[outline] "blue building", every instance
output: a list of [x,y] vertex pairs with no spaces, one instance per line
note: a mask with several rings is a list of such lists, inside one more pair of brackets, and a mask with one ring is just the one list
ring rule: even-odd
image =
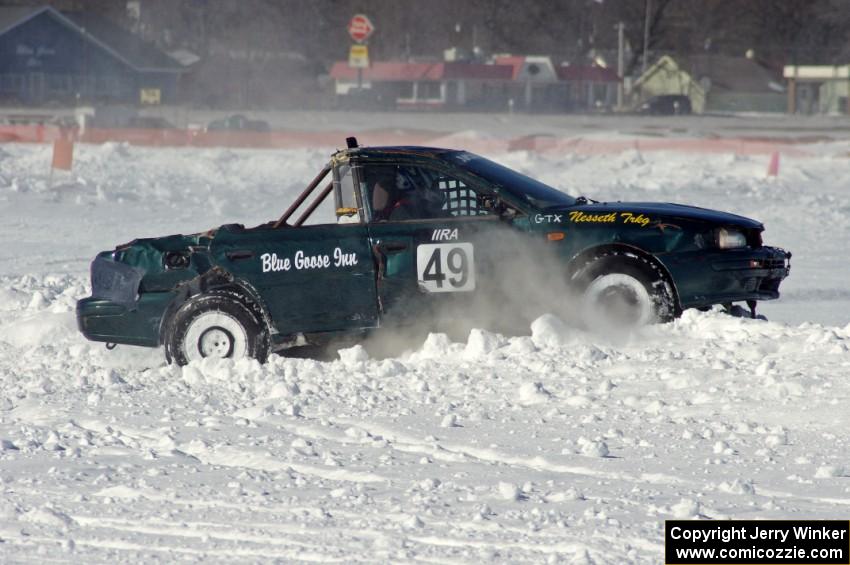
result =
[[51,103],[165,103],[174,101],[183,67],[160,50],[100,15],[88,12],[62,12],[47,7],[0,7],[0,103],[46,104]]

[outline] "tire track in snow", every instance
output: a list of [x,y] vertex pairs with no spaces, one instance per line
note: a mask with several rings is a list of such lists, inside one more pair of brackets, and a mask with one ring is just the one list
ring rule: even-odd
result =
[[[499,542],[491,540],[483,540],[461,539],[449,537],[425,536],[407,536],[408,540],[417,543],[441,547],[507,550],[516,550],[531,551],[548,554],[579,554],[592,548],[582,543],[554,543],[536,544],[525,542]],[[606,548],[610,552],[610,547]]]
[[349,445],[371,445],[378,440],[385,440],[390,448],[400,452],[427,455],[437,460],[448,462],[467,462],[472,458],[488,464],[499,464],[561,474],[571,474],[609,480],[625,480],[633,482],[645,482],[662,485],[687,485],[688,481],[675,476],[658,473],[645,473],[638,475],[632,475],[627,473],[603,471],[580,466],[558,464],[539,456],[527,458],[508,455],[492,449],[480,448],[466,445],[422,440],[410,435],[397,432],[391,429],[373,424],[368,425],[350,420],[334,420],[331,424],[362,431],[363,437],[352,437],[342,432],[330,431],[323,427],[301,424],[293,424],[276,417],[267,417],[254,420],[273,425],[298,436],[316,440],[326,440]]
[[[154,492],[118,485],[113,487],[108,487],[96,492],[94,496],[128,500],[144,500],[152,502],[159,502],[193,509],[198,508],[237,510],[253,514],[264,513],[279,515],[283,512],[294,514],[308,515],[315,514],[315,517],[319,517],[325,513],[320,507],[294,506],[288,505],[283,508],[256,505],[245,502],[234,503],[220,500],[193,498],[178,498],[168,493]],[[54,499],[69,494],[63,491],[53,490],[43,492],[51,495]],[[335,510],[333,515],[340,515],[340,510]]]
[[203,464],[252,469],[260,471],[283,472],[293,471],[300,474],[312,476],[322,479],[345,482],[370,483],[380,483],[389,482],[388,478],[373,473],[334,468],[329,468],[284,461],[272,456],[253,451],[224,446],[209,448],[191,444],[186,444],[181,450],[195,457]]
[[[215,549],[187,547],[183,545],[164,545],[159,537],[155,543],[138,543],[117,539],[97,539],[73,538],[74,546],[85,547],[97,550],[109,550],[131,552],[176,554],[180,555],[233,560],[246,557],[263,558],[267,559],[272,558],[322,563],[345,563],[354,561],[367,562],[371,560],[350,555],[338,558],[329,557],[319,549],[316,553],[297,550],[286,551],[282,548],[271,548],[267,550],[238,547]],[[20,546],[29,546],[36,543],[41,547],[52,545],[59,547],[70,538],[63,537],[36,536],[12,530],[0,531],[4,542]],[[63,552],[64,557],[56,562],[71,562],[68,554]],[[47,557],[40,555],[38,559],[30,562],[47,562]],[[111,563],[116,561],[110,559],[102,562]],[[119,556],[119,562],[127,559],[127,555],[122,560]]]
[[500,464],[516,467],[522,467],[537,471],[585,476],[600,479],[669,485],[680,485],[688,483],[681,478],[660,473],[647,473],[636,475],[620,472],[603,471],[586,467],[554,463],[540,456],[530,458],[511,455],[491,449],[437,441],[429,442],[374,424],[366,425],[348,420],[337,420],[336,423],[362,430],[371,436],[379,436],[388,441],[392,448],[405,452],[428,454],[438,459],[445,454],[475,459],[492,464]]
[[850,506],[850,499],[845,499],[829,497],[820,497],[801,494],[797,494],[769,489],[758,488],[756,491],[758,495],[769,497],[804,500],[810,502],[831,504],[841,506]]
[[[163,444],[174,448],[176,452],[193,457],[203,464],[242,468],[272,472],[294,472],[307,476],[312,476],[322,479],[345,482],[372,483],[389,482],[388,478],[373,473],[303,464],[282,460],[271,455],[222,445],[211,447],[196,441],[177,445],[164,434],[153,434],[128,427],[120,427],[110,424],[109,429],[137,442],[144,448],[156,451],[162,449]],[[86,421],[79,424],[83,429],[102,433],[107,429],[107,425],[98,421]]]
[[[74,515],[73,519],[83,526],[151,535],[198,539],[205,542],[207,538],[218,540],[279,547],[295,546],[320,552],[327,547],[322,544],[301,541],[292,538],[292,536],[307,536],[314,539],[322,532],[327,532],[326,528],[311,528],[301,524],[288,525],[284,524],[252,523],[247,529],[231,523],[197,522],[172,522],[154,519],[145,519],[143,524],[138,519],[130,520],[124,519]],[[381,534],[368,535],[368,531],[355,531],[356,536],[382,538]],[[287,536],[283,539],[268,535],[269,530]],[[328,561],[339,561],[343,559],[328,559]],[[256,533],[265,530],[267,533]]]

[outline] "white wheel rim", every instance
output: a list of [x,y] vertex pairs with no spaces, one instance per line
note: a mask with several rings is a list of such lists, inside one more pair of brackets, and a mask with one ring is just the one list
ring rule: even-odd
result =
[[203,313],[194,319],[187,329],[182,346],[184,355],[188,361],[200,360],[207,357],[240,359],[246,357],[248,352],[248,336],[243,326],[232,316],[226,313],[217,311]]
[[[614,273],[601,276],[593,281],[588,287],[584,296],[584,318],[588,325],[596,327],[605,326],[609,327],[625,325],[629,327],[643,326],[652,322],[654,317],[652,298],[644,285],[637,278],[621,273]],[[628,315],[631,319],[627,321],[609,310],[613,305],[602,305],[600,301],[608,301],[606,294],[625,291],[634,302],[622,307],[629,309]]]

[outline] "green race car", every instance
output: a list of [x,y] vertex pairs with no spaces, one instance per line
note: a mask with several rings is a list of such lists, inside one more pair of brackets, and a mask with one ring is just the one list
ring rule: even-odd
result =
[[451,319],[488,313],[490,318],[511,317],[510,303],[526,310],[543,295],[552,307],[568,302],[579,305],[581,323],[631,327],[675,318],[684,309],[747,302],[754,317],[756,301],[779,298],[779,284],[789,274],[791,253],[761,244],[762,224],[749,218],[701,208],[665,203],[601,203],[569,195],[484,158],[464,151],[417,147],[360,147],[349,137],[347,149],[338,152],[278,220],[250,228],[231,223],[205,233],[136,240],[97,255],[91,267],[92,295],[77,302],[79,330],[90,340],[153,347],[164,345],[167,358],[181,364],[206,357],[266,359],[270,352],[298,343],[342,335],[359,335],[382,326],[423,324],[438,309]]

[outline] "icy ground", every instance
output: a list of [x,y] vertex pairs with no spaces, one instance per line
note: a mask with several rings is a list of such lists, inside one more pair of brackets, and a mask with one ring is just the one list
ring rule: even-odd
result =
[[462,343],[437,334],[390,359],[372,360],[360,346],[340,351],[336,362],[274,357],[268,364],[211,362],[180,369],[164,365],[161,351],[121,347],[111,352],[78,336],[73,317],[74,300],[87,295],[87,265],[96,252],[137,237],[194,232],[234,220],[252,225],[276,216],[320,168],[328,152],[144,149],[111,144],[77,147],[75,172],[48,177],[49,147],[0,144],[0,412],[0,562],[293,561],[659,563],[664,518],[846,518],[850,509],[850,471],[847,405],[850,400],[850,267],[846,262],[850,233],[850,144],[807,146],[811,157],[783,158],[779,179],[765,179],[766,157],[658,153],[560,158],[519,153],[491,156],[565,190],[602,200],[675,201],[724,209],[765,221],[765,241],[794,251],[793,270],[779,302],[762,307],[772,322],[735,319],[720,314],[688,312],[678,321],[614,341],[567,327],[552,315],[537,319],[526,336],[507,337],[476,330]]

